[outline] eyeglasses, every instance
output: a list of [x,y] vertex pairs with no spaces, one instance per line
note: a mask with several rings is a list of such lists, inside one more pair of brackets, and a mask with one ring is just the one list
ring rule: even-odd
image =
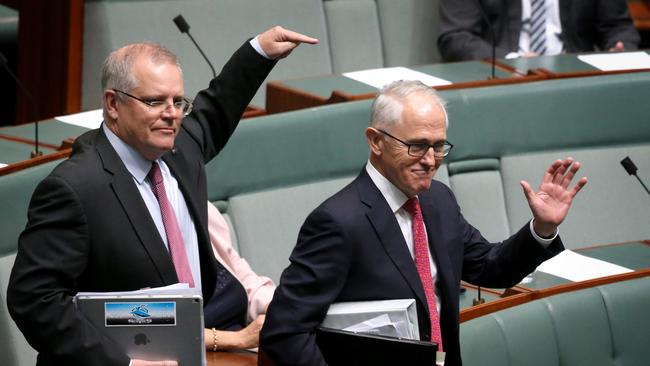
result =
[[420,158],[427,154],[430,148],[433,148],[434,156],[438,158],[446,157],[449,153],[453,146],[450,142],[446,140],[437,142],[432,145],[427,144],[423,143],[407,143],[383,130],[377,129],[382,133],[399,142],[404,145],[408,148],[408,155]]
[[183,116],[187,116],[191,112],[193,108],[192,102],[186,98],[183,98],[179,100],[175,100],[173,104],[169,104],[166,100],[145,100],[120,90],[116,89],[112,89],[114,92],[122,94],[138,101],[146,105],[152,111],[157,113],[161,113],[168,109],[172,105],[174,109],[182,111]]

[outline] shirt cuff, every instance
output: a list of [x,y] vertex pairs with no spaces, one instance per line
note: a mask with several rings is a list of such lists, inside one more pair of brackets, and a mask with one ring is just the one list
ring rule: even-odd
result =
[[533,227],[533,223],[534,219],[531,219],[529,223],[529,228],[531,232],[532,235],[541,246],[546,249],[557,237],[559,234],[559,228],[557,228],[554,234],[551,238],[543,238],[538,235],[535,231]]
[[249,42],[254,49],[262,56],[267,59],[270,59],[270,57],[265,53],[260,44],[258,39],[259,35],[258,35],[249,41]]

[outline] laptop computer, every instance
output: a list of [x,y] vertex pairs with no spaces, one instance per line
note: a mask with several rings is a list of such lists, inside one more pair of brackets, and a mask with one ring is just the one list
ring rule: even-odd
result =
[[316,333],[316,342],[327,363],[332,366],[359,366],[398,365],[421,366],[434,366],[436,362],[436,353],[439,346],[435,343],[416,340],[396,338],[352,332],[329,328],[319,327]]
[[159,295],[140,295],[78,294],[75,298],[76,306],[92,324],[114,342],[120,345],[131,358],[154,361],[167,360],[175,360],[182,366],[206,365],[204,340],[203,301],[201,295],[191,294],[175,295],[171,294]]

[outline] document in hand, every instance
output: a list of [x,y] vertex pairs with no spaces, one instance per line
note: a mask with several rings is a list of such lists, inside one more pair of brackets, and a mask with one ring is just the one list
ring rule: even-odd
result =
[[386,300],[351,302],[334,303],[330,307],[324,320],[321,325],[323,327],[344,330],[357,333],[365,333],[407,339],[420,340],[419,333],[416,304],[414,299],[397,299],[393,300]]
[[77,310],[100,331],[115,343],[121,346],[130,358],[154,361],[169,360],[178,361],[179,365],[206,365],[205,349],[203,335],[203,300],[199,291],[182,285],[172,285],[172,286],[128,292],[112,292],[102,293],[94,292],[78,293],[74,299]]

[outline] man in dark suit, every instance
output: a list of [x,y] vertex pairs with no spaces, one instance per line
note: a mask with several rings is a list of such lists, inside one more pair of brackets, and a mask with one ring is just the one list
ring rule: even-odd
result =
[[[444,61],[478,60],[492,57],[492,27],[494,32],[497,58],[539,55],[529,45],[529,33],[533,28],[530,23],[532,11],[531,3],[540,0],[474,0],[468,1],[440,0],[440,34],[438,40],[438,48]],[[600,50],[620,51],[637,49],[640,39],[639,35],[630,17],[625,0],[545,0],[546,19],[544,27],[547,41],[550,42],[546,54],[585,52]],[[492,25],[486,23],[486,17]]]
[[247,42],[235,53],[209,88],[200,92],[192,103],[184,97],[182,72],[174,54],[158,44],[144,43],[128,45],[112,53],[103,64],[102,75],[104,122],[100,128],[82,135],[75,144],[72,155],[39,184],[30,203],[28,224],[21,236],[8,290],[8,305],[12,316],[30,344],[39,352],[37,365],[172,365],[177,363],[164,361],[159,363],[130,359],[121,348],[108,339],[75,310],[72,298],[78,291],[126,291],[184,282],[202,290],[205,301],[210,299],[217,283],[217,266],[208,237],[206,177],[204,165],[221,150],[233,132],[245,108],[275,63],[274,59],[285,56],[301,43],[318,43],[312,38],[276,26]]
[[418,82],[400,81],[383,88],[373,104],[370,128],[365,129],[370,151],[369,161],[356,179],[317,208],[308,216],[300,231],[297,244],[290,257],[291,264],[285,269],[268,310],[261,336],[261,350],[279,365],[326,365],[315,341],[315,330],[323,320],[330,305],[335,302],[393,299],[416,299],[419,333],[422,340],[435,340],[446,353],[446,365],[460,365],[459,332],[459,293],[461,280],[488,287],[511,287],[543,261],[564,250],[556,228],[565,218],[574,197],[587,181],[584,177],[570,190],[569,185],[581,165],[570,158],[556,161],[547,170],[538,191],[534,192],[527,182],[521,183],[535,219],[501,243],[491,244],[463,218],[453,194],[448,187],[432,179],[452,145],[446,140],[447,119],[443,104],[434,90]]

